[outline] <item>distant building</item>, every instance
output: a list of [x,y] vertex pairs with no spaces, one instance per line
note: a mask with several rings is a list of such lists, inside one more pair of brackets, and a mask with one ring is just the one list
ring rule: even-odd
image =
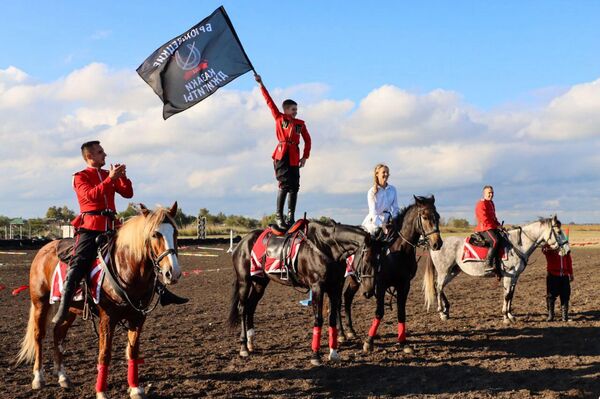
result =
[[61,228],[62,234],[62,238],[73,238],[74,236],[74,226],[70,225],[62,225]]

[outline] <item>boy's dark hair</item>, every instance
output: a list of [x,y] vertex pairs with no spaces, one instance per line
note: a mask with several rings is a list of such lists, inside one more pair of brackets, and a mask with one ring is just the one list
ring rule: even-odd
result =
[[101,144],[100,143],[100,141],[96,140],[92,140],[94,141],[89,141],[82,144],[81,147],[81,153],[85,160],[85,153],[90,150],[93,146]]
[[294,101],[290,99],[286,99],[283,103],[282,105],[284,109],[291,106],[297,106],[297,103]]

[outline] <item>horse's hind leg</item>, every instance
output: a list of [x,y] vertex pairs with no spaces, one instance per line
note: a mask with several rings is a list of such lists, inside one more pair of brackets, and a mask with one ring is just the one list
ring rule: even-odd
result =
[[249,357],[249,350],[247,345],[248,339],[247,333],[248,329],[247,319],[248,305],[249,294],[251,289],[251,283],[249,277],[248,278],[239,279],[239,298],[238,311],[240,315],[241,323],[241,332],[240,341],[241,343],[239,355],[242,357]]
[[256,334],[254,326],[254,316],[258,303],[263,296],[267,285],[269,282],[268,278],[263,281],[261,280],[254,281],[251,288],[247,303],[246,309],[247,317],[247,347],[249,352],[253,352],[255,349],[255,340]]
[[504,277],[503,281],[504,285],[504,297],[502,313],[503,313],[503,320],[504,324],[509,324],[516,321],[516,318],[511,314],[512,308],[512,302],[514,295],[515,290],[516,282],[514,282],[512,278],[508,277]]
[[54,372],[58,377],[59,385],[63,388],[70,388],[72,385],[70,379],[67,377],[63,363],[63,349],[62,344],[63,344],[68,330],[76,318],[76,314],[72,313],[69,313],[67,318],[63,323],[55,325],[53,331],[53,341],[54,363]]
[[313,308],[314,322],[311,349],[312,351],[311,364],[317,366],[321,365],[320,354],[319,355],[321,334],[323,322],[323,305],[324,293],[322,287],[318,284],[314,284],[311,288],[313,293],[312,306]]
[[338,347],[338,342],[337,319],[339,314],[342,291],[344,283],[343,280],[339,283],[335,282],[331,283],[327,292],[330,304],[329,309],[329,326],[328,330],[329,340],[329,350],[330,348],[329,360],[337,362],[341,360],[341,359],[337,351]]
[[397,288],[397,307],[398,329],[398,343],[401,349],[406,353],[411,353],[414,351],[407,345],[406,332],[406,304],[408,296],[410,289],[410,279],[403,277],[401,282]]
[[450,309],[450,304],[444,292],[444,288],[460,273],[460,269],[456,264],[444,275],[441,273],[438,274],[437,284],[438,288],[438,293],[437,297],[438,303],[438,310],[441,320],[446,320],[450,317],[449,313]]
[[102,309],[100,312],[100,320],[98,324],[99,328],[99,352],[97,370],[98,370],[96,386],[96,399],[107,399],[108,397],[106,393],[107,388],[108,374],[111,357],[112,342],[116,325]]
[[[356,333],[353,327],[352,314],[352,305],[354,297],[356,293],[360,287],[357,281],[351,276],[345,289],[343,294],[344,298],[344,309],[347,328],[347,332],[343,329],[341,335],[345,335],[345,338],[350,339],[356,339]],[[344,324],[341,321],[340,325]]]

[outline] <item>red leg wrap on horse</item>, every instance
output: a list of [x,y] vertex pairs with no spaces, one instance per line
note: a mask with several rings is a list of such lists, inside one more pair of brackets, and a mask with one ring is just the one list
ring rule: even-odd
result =
[[406,340],[406,330],[405,323],[398,322],[398,341],[401,342],[407,341]]
[[143,359],[129,359],[128,362],[128,383],[129,387],[133,388],[134,387],[138,387],[139,382],[138,377],[138,365],[144,363]]
[[336,327],[330,327],[328,328],[329,338],[329,347],[332,349],[337,349],[338,345],[337,336],[338,336]]
[[369,338],[370,337],[374,337],[376,334],[381,321],[381,319],[379,319],[375,318],[374,320],[373,318],[372,324],[368,333]]
[[312,349],[313,352],[318,352],[320,347],[321,333],[321,327],[313,327]]
[[97,374],[96,392],[105,392],[107,388],[108,370],[108,365],[106,365],[98,364],[97,366],[98,376]]

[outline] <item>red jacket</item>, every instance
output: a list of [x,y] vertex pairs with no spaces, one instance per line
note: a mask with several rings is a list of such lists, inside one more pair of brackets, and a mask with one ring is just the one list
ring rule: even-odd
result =
[[98,231],[106,231],[118,227],[114,219],[106,216],[86,214],[86,212],[95,211],[110,210],[116,213],[115,202],[115,192],[120,194],[123,198],[130,198],[134,195],[131,181],[126,178],[121,178],[114,182],[108,177],[109,172],[105,170],[89,167],[73,175],[73,186],[77,196],[81,214],[74,219],[71,223],[77,228],[81,228]]
[[549,274],[556,276],[572,276],[573,274],[571,253],[570,252],[563,256],[560,255],[560,250],[554,250],[548,247],[544,247],[542,250],[546,258],[547,264],[547,270]]
[[311,138],[308,132],[304,121],[293,118],[280,112],[265,87],[261,85],[261,91],[271,111],[276,123],[276,136],[279,143],[276,147],[272,155],[273,160],[281,160],[285,154],[289,151],[289,162],[291,166],[298,166],[300,158],[299,151],[300,136],[302,136],[304,143],[303,158],[308,159],[310,154],[311,146]]
[[477,224],[475,231],[481,232],[482,231],[486,231],[492,229],[496,229],[500,227],[500,223],[498,221],[496,217],[495,206],[492,200],[481,199],[476,205],[475,209],[475,213]]

